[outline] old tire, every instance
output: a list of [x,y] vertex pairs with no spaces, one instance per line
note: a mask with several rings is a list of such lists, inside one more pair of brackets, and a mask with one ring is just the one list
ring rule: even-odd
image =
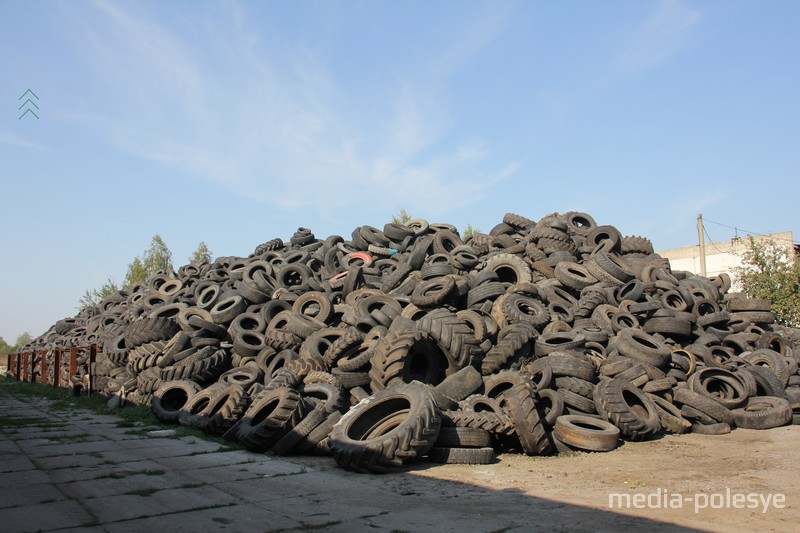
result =
[[441,415],[428,388],[420,383],[401,383],[378,392],[360,402],[344,415],[331,432],[328,445],[336,462],[345,469],[361,472],[371,472],[382,473],[393,467],[401,466],[406,460],[424,456],[434,445],[441,426]]

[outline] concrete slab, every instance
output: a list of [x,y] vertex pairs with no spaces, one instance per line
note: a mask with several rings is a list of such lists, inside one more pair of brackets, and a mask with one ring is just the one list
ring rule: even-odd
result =
[[0,474],[10,472],[26,471],[35,469],[38,467],[29,458],[21,454],[9,458],[1,463],[0,464]]
[[105,459],[100,456],[85,454],[68,454],[70,455],[52,456],[33,459],[37,467],[48,470],[65,469],[69,469],[99,465],[103,463]]
[[86,525],[90,526],[96,523],[95,518],[84,509],[79,502],[70,500],[63,500],[54,502],[23,506],[2,510],[2,516],[3,530],[8,532],[25,531],[46,531],[65,528],[72,528]]
[[51,482],[50,477],[46,471],[35,469],[23,470],[12,472],[8,472],[0,473],[0,486],[18,487],[28,485],[33,485]]
[[[273,531],[286,531],[301,527],[299,523],[262,508],[249,505],[233,505],[164,515],[121,522],[105,524],[101,531],[108,533],[139,533],[143,531],[162,531],[166,529],[164,524],[169,524],[168,528],[171,533],[193,533],[211,531],[241,532],[243,533]],[[82,533],[93,533],[92,530],[82,530]]]
[[258,454],[251,454],[256,458],[251,462],[245,462],[236,464],[211,467],[195,470],[187,469],[182,472],[191,479],[208,483],[220,483],[228,481],[233,481],[298,474],[307,471],[306,467],[285,461],[271,458]]
[[240,503],[238,499],[226,492],[212,486],[206,485],[174,489],[167,489],[153,493],[149,498],[164,505],[172,512],[186,511],[194,509],[232,505]]
[[[202,454],[211,452],[215,452],[220,449],[220,445],[215,443],[208,442],[201,445],[188,444],[179,440],[143,437],[149,441],[151,446],[136,448],[136,454],[144,458],[161,459],[167,459],[188,456],[195,454]],[[121,447],[125,448],[124,444],[128,441],[123,441]]]
[[117,472],[118,477],[104,477],[59,484],[59,489],[72,498],[79,499],[99,498],[122,495],[145,491],[153,491],[185,486],[198,483],[196,481],[178,473],[169,472],[162,470],[152,471],[148,474],[142,473],[128,475],[124,472]]
[[[4,439],[0,438],[0,455],[4,456],[6,455],[19,453],[20,449],[14,441],[9,439]],[[2,460],[0,458],[0,463]]]
[[[28,506],[36,504],[67,499],[58,488],[48,483],[17,485],[13,484],[0,487],[0,509],[4,509],[22,506]],[[7,481],[4,476],[3,481]]]
[[117,450],[118,446],[115,442],[104,439],[87,439],[86,441],[77,443],[71,442],[47,445],[38,446],[34,449],[27,450],[27,456],[34,458],[41,458],[77,454],[87,454],[104,451]]
[[137,518],[167,514],[172,511],[165,504],[154,500],[149,496],[131,495],[119,495],[88,499],[81,502],[97,519],[100,523],[113,522]]
[[103,463],[86,467],[68,468],[53,470],[48,471],[50,479],[55,483],[67,483],[75,481],[94,479],[98,479],[111,476],[126,475],[133,472],[154,471],[166,470],[162,465],[149,460],[140,460],[136,461],[113,463]]
[[236,450],[235,451],[203,453],[192,455],[176,456],[172,457],[154,458],[155,461],[176,470],[193,470],[222,465],[232,465],[244,463],[249,463],[252,459],[252,455],[248,452]]
[[[218,483],[214,486],[231,494],[242,501],[259,504],[279,500],[285,500],[293,498],[308,498],[318,492],[313,486],[304,481],[308,478],[308,474],[296,474],[277,477],[263,478]],[[342,490],[338,488],[334,490]]]

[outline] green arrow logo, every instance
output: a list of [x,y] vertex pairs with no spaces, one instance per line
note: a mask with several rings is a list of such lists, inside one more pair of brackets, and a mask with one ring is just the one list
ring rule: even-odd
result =
[[[39,110],[39,107],[29,96],[22,104],[17,110],[21,110],[25,109],[22,113],[17,119],[20,120],[29,113],[39,120],[39,117],[36,113],[32,108]],[[21,100],[30,94],[35,100],[39,100],[39,98],[29,87],[18,99],[18,101]]]

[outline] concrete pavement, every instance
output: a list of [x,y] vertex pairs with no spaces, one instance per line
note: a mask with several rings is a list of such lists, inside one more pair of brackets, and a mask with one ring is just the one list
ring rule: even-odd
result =
[[[277,458],[236,449],[194,437],[172,437],[121,426],[118,417],[97,415],[86,410],[58,411],[46,399],[0,395],[0,530],[6,532],[29,531],[133,532],[146,531],[306,531],[316,529],[330,531],[524,531],[539,530],[590,531],[647,527],[654,531],[673,531],[685,529],[639,518],[532,497],[516,490],[498,490],[415,475],[413,470],[383,476],[355,474],[338,469],[330,458]],[[422,464],[418,468],[443,468]]]

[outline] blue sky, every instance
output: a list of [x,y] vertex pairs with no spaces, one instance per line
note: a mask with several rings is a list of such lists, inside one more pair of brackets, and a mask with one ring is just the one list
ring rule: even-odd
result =
[[[24,330],[39,335],[58,319],[74,314],[81,294],[109,277],[121,282],[128,264],[159,232],[173,252],[177,268],[203,239],[216,255],[247,255],[259,244],[274,237],[288,239],[298,226],[310,227],[319,236],[348,235],[358,224],[381,226],[403,207],[416,217],[488,230],[509,210],[536,219],[554,211],[582,210],[628,234],[648,236],[660,250],[696,243],[696,216],[755,232],[800,231],[795,209],[800,188],[800,3],[794,1],[587,1],[549,2],[408,1],[188,2],[1,1],[0,8],[0,175],[3,199],[0,274],[0,335],[12,342]],[[29,87],[39,96],[39,119],[19,116],[19,96]],[[731,240],[735,230],[708,223],[711,240]]]

